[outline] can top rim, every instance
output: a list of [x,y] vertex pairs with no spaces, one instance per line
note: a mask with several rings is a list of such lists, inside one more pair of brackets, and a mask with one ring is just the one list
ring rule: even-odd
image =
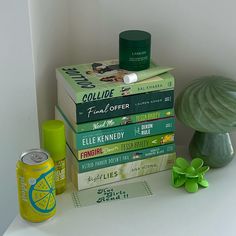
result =
[[49,158],[49,153],[42,149],[31,149],[24,152],[20,155],[20,161],[24,163],[24,164],[31,165],[38,165],[42,164],[48,160]]

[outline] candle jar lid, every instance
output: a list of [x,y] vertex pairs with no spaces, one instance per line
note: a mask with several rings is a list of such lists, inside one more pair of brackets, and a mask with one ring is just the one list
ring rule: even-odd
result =
[[127,47],[134,46],[143,47],[150,46],[151,40],[151,34],[145,31],[137,30],[126,30],[128,31],[124,31],[119,34],[119,38],[121,45],[125,47],[126,45]]

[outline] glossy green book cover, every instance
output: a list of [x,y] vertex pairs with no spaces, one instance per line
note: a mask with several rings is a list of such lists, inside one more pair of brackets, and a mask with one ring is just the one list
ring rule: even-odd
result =
[[[71,96],[75,103],[81,103],[88,102],[116,97],[129,95],[148,92],[166,89],[174,89],[174,77],[168,72],[171,68],[160,69],[160,76],[156,76],[147,80],[128,85],[123,82],[123,76],[131,72],[124,70],[119,68],[118,60],[108,60],[106,61],[102,61],[84,64],[74,65],[61,67],[56,69],[56,75],[57,79],[61,81],[68,94]],[[156,66],[152,63],[150,67]]]

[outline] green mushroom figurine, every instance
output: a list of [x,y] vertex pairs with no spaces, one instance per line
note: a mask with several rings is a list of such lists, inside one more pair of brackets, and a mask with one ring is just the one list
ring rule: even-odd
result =
[[177,118],[185,125],[195,130],[195,132],[189,145],[189,151],[192,158],[198,156],[202,158],[206,164],[213,168],[223,167],[229,163],[234,158],[235,154],[229,133],[230,132],[236,131],[236,81],[231,79],[220,76],[206,76],[193,81],[180,93],[175,102],[175,110]]
[[205,173],[209,170],[209,166],[203,166],[204,162],[201,158],[195,158],[191,161],[191,165],[183,158],[182,157],[178,157],[175,162],[174,166],[172,168],[172,186],[176,187],[177,188],[183,186],[185,186],[186,191],[192,193],[197,192],[200,184],[201,187],[207,188],[209,186],[208,181],[204,178]]

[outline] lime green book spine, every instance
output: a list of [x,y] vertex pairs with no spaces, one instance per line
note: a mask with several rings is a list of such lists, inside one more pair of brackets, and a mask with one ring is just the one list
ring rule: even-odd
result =
[[145,148],[154,147],[160,145],[168,144],[174,142],[174,133],[168,133],[164,134],[156,135],[137,139],[111,144],[80,150],[75,150],[74,148],[74,151],[78,160],[84,160],[97,157],[115,154],[125,152],[143,149]]

